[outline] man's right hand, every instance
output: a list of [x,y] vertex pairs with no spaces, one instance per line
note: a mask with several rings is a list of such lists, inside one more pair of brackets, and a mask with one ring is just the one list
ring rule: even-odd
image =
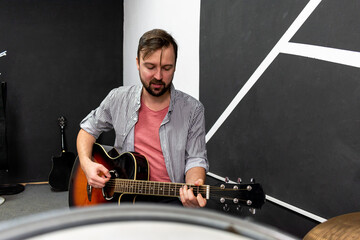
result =
[[81,129],[78,134],[77,139],[77,149],[81,167],[86,176],[89,185],[95,188],[103,188],[106,182],[110,180],[111,176],[108,169],[101,164],[95,162],[91,160],[92,155],[92,151],[93,145],[96,140],[93,136],[85,131],[86,130]]
[[106,168],[101,164],[94,162],[89,159],[87,161],[83,161],[83,163],[81,166],[86,176],[89,185],[95,188],[102,188],[104,187],[106,182],[110,181],[111,176],[108,169]]

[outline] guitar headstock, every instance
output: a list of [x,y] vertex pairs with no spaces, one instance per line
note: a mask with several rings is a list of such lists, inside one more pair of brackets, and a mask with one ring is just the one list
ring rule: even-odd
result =
[[58,119],[59,126],[60,126],[62,130],[66,125],[66,120],[64,116],[60,116]]
[[265,194],[261,185],[257,183],[252,179],[251,182],[246,184],[242,183],[239,178],[238,183],[230,183],[226,178],[226,182],[220,184],[216,187],[217,191],[212,190],[213,193],[216,192],[216,194],[212,194],[212,199],[219,203],[223,204],[223,211],[229,211],[231,207],[235,207],[235,209],[239,211],[243,206],[248,207],[251,213],[255,214],[256,210],[262,207],[265,202]]

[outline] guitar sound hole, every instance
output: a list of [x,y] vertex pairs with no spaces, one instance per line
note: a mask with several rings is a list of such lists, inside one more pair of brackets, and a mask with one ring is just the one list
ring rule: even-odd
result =
[[104,198],[108,201],[113,199],[115,190],[115,178],[117,178],[117,174],[115,170],[110,170],[111,177],[110,179],[106,184],[104,188],[102,188],[102,193]]

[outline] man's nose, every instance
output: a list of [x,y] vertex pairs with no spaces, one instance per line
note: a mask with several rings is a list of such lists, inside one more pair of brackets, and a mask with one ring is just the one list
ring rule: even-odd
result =
[[155,79],[160,80],[162,79],[162,69],[161,68],[157,68],[156,72],[154,76]]

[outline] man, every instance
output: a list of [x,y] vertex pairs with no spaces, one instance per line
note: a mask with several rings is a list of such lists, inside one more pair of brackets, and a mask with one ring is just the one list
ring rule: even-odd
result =
[[[102,132],[114,129],[116,134],[114,147],[120,152],[135,151],[144,155],[149,160],[150,181],[173,182],[192,184],[198,186],[204,184],[208,163],[206,154],[205,137],[204,107],[200,102],[188,95],[175,89],[172,82],[176,67],[177,51],[177,45],[174,39],[165,30],[155,29],[145,33],[139,40],[136,62],[142,86],[127,86],[113,89],[103,101],[98,108],[92,111],[80,124],[81,128],[77,140],[77,148],[81,167],[87,178],[89,185],[96,188],[103,188],[110,177],[109,170],[102,165],[91,160],[92,147],[96,140]],[[183,206],[190,207],[202,207],[206,206],[206,200],[199,194],[194,197],[193,190],[184,186],[180,191],[180,199]]]

